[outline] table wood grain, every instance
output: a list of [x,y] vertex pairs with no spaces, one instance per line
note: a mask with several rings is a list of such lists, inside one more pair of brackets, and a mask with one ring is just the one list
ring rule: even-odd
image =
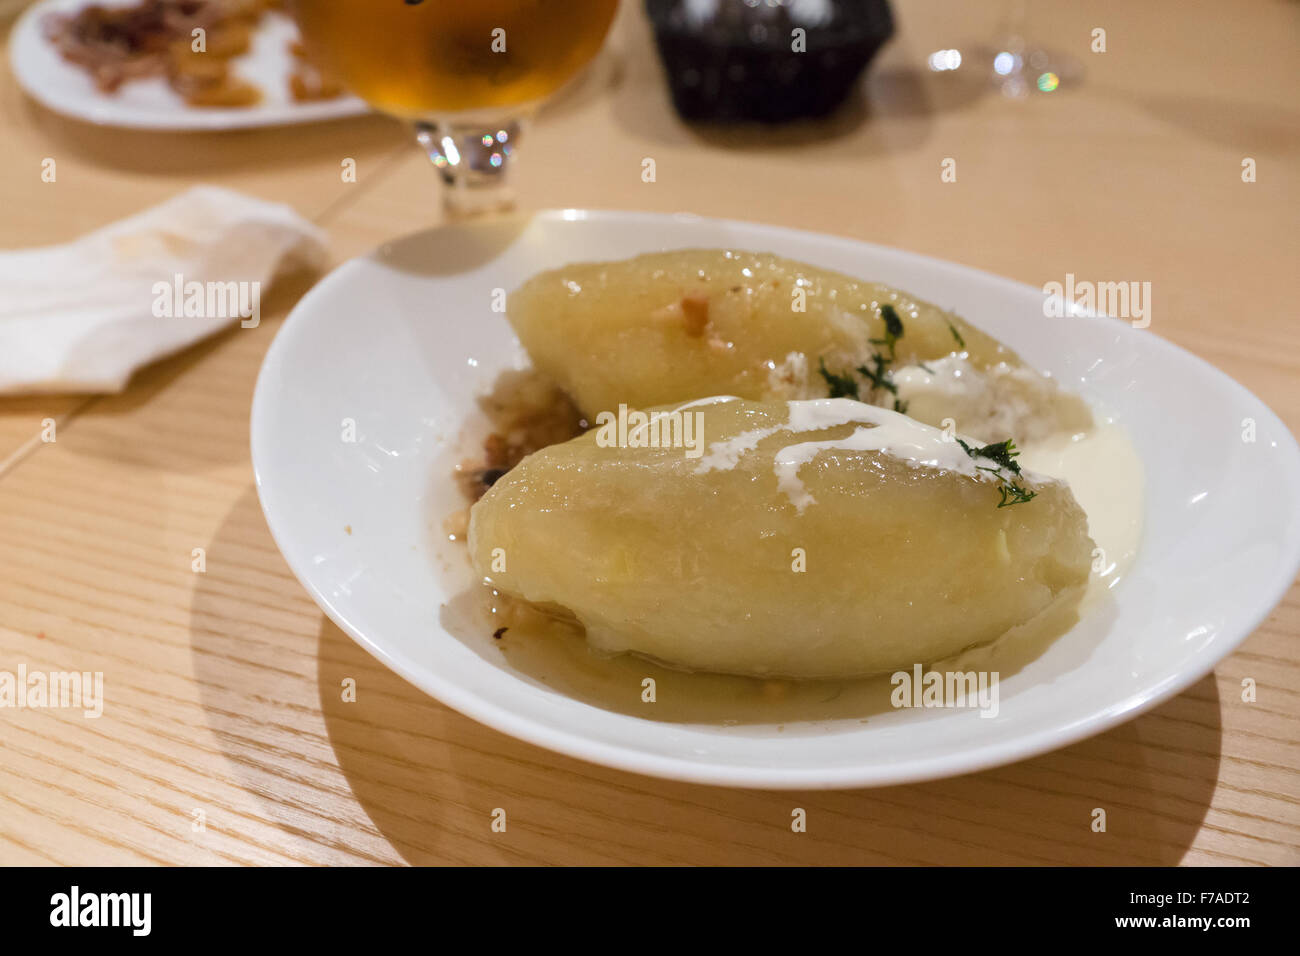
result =
[[[104,671],[107,703],[98,720],[59,710],[0,710],[0,864],[319,864],[1293,864],[1300,862],[1300,590],[1295,589],[1232,657],[1182,695],[1108,733],[1036,759],[957,779],[875,790],[787,793],[719,789],[643,778],[559,757],[485,728],[424,696],[373,660],[326,619],[292,577],[270,538],[254,492],[246,438],[250,398],[262,355],[311,276],[276,284],[257,329],[234,329],[140,373],[122,395],[0,399],[0,669]],[[1031,4],[1031,31],[1087,68],[1084,86],[1021,102],[1005,100],[964,74],[936,76],[923,69],[928,51],[993,40],[996,6],[898,0],[899,34],[873,70],[862,98],[828,125],[763,135],[697,133],[674,119],[637,5],[624,9],[609,49],[589,74],[544,111],[526,139],[519,183],[522,205],[684,211],[822,230],[936,255],[1037,285],[1066,275],[1152,282],[1152,329],[1244,381],[1295,430],[1300,423],[1300,331],[1295,302],[1300,116],[1295,107],[1297,5],[1277,2]],[[396,124],[376,117],[309,127],[177,136],[97,129],[55,117],[24,98],[5,70],[0,87],[0,247],[17,248],[68,240],[204,181],[290,204],[328,229],[335,262],[438,221],[436,177]],[[340,182],[340,161],[357,159],[358,183]],[[1107,808],[1108,832],[1091,832],[1092,808]],[[807,833],[791,833],[792,808],[808,811]],[[40,181],[42,158],[57,159],[57,182]],[[1088,49],[1095,27],[1108,31],[1105,54]],[[957,183],[940,182],[943,159],[957,160]],[[356,679],[358,701],[342,703],[339,684]],[[191,571],[192,548],[205,548],[207,572]],[[1243,158],[1256,159],[1257,182],[1242,183]],[[656,182],[640,181],[643,158],[656,159]],[[490,829],[496,807],[508,812],[506,833]],[[1242,701],[1243,679],[1257,682],[1257,701]],[[56,421],[56,441],[40,440],[45,420]]]

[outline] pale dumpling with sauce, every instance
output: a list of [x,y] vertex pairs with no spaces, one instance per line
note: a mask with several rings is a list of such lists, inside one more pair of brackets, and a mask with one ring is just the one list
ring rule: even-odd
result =
[[[589,418],[624,403],[637,409],[725,393],[752,400],[806,399],[846,395],[894,409],[938,427],[951,418],[959,431],[990,442],[1012,437],[1024,442],[1055,433],[1084,431],[1093,423],[1085,402],[1059,388],[1057,381],[1024,364],[1015,352],[956,315],[894,288],[769,254],[721,249],[697,249],[648,254],[620,261],[576,263],[536,275],[509,295],[508,318],[536,368],[561,386]],[[890,342],[887,315],[898,320],[898,336]],[[823,369],[852,391],[834,390]]]
[[607,425],[530,455],[496,482],[471,511],[469,546],[474,567],[497,588],[535,604],[564,607],[584,625],[589,643],[605,652],[634,652],[675,667],[703,671],[799,678],[840,678],[911,668],[993,640],[1060,601],[1078,601],[1089,575],[1092,545],[1083,513],[1066,483],[1016,470],[1010,457],[955,440],[902,414],[843,398],[761,403],[726,397],[650,411],[647,421],[619,433]]

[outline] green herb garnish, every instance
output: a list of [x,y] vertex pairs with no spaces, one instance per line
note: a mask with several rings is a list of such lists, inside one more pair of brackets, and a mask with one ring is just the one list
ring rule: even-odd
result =
[[819,372],[829,386],[829,398],[849,397],[855,400],[859,400],[859,384],[851,375],[828,372],[823,357],[820,361]]
[[953,324],[950,321],[946,323],[954,339],[962,350],[966,350],[966,344],[962,336]]
[[901,319],[892,305],[886,303],[880,306],[881,317],[885,323],[885,337],[881,339],[870,339],[871,344],[882,345],[888,348],[890,360],[894,359],[896,342],[904,335],[904,328]]
[[1027,490],[1022,485],[1013,482],[1000,485],[999,489],[1001,497],[998,508],[1006,507],[1017,504],[1025,503],[1036,497],[1037,492]]
[[902,337],[904,333],[903,324],[894,307],[890,304],[886,303],[880,307],[881,315],[886,325],[887,336],[897,339]]
[[857,371],[871,382],[873,389],[883,389],[897,396],[897,387],[891,378],[888,368],[889,360],[877,352],[872,359],[873,367],[861,366],[857,367]]
[[1018,476],[1021,472],[1020,466],[1013,460],[1021,454],[1015,447],[1014,441],[1010,439],[978,448],[973,448],[957,437],[957,442],[971,458],[984,458],[995,462],[1001,468],[1005,468]]
[[[895,411],[906,414],[908,403],[897,398],[898,390],[889,367],[896,357],[896,343],[904,334],[903,323],[893,305],[885,304],[879,308],[885,325],[885,337],[881,339],[870,339],[871,344],[888,348],[888,356],[879,350],[873,354],[870,365],[859,366],[854,370],[870,383],[871,391],[883,390],[894,396],[893,407]],[[859,382],[849,373],[840,374],[829,372],[822,357],[819,372],[828,385],[830,398],[850,397],[861,401]]]
[[969,445],[960,438],[956,438],[957,444],[973,459],[983,459],[994,462],[997,467],[993,468],[977,465],[977,469],[994,474],[999,480],[1000,501],[997,507],[1001,508],[1028,502],[1036,496],[1037,492],[1031,491],[1018,482],[1002,473],[1005,471],[1018,478],[1022,473],[1019,464],[1014,460],[1020,453],[1015,447],[1012,439],[976,448]]

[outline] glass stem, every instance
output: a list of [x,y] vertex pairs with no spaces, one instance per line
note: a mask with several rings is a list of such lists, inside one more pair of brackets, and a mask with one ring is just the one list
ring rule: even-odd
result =
[[480,119],[451,119],[420,121],[415,124],[416,138],[443,179],[444,211],[449,219],[462,219],[513,208],[515,199],[510,183],[510,173],[525,120],[520,118],[493,122]]

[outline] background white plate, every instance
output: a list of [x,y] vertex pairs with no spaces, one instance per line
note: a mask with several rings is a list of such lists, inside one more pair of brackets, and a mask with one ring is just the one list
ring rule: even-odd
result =
[[[361,99],[348,95],[325,101],[302,103],[293,100],[287,87],[292,61],[287,44],[298,37],[297,28],[287,16],[273,11],[262,20],[249,52],[233,61],[236,74],[261,88],[264,97],[258,104],[243,108],[209,108],[188,106],[160,77],[126,82],[112,95],[100,93],[85,70],[65,60],[45,37],[42,21],[52,13],[66,13],[87,6],[92,0],[45,0],[27,9],[11,30],[9,54],[10,66],[19,84],[31,97],[57,113],[101,125],[141,129],[182,131],[234,129],[327,120],[363,114],[370,109]],[[133,0],[99,0],[104,6],[121,6]]]
[[[568,754],[623,769],[697,782],[776,788],[841,787],[900,783],[971,771],[1053,749],[1115,725],[1185,688],[1209,671],[1259,624],[1289,586],[1300,563],[1300,449],[1280,421],[1249,392],[1204,362],[1151,334],[1109,318],[1045,319],[1041,291],[942,261],[849,240],[744,223],[632,213],[567,211],[413,235],[341,267],[312,288],[289,317],[264,360],[252,408],[252,454],[261,501],[272,533],[294,572],[329,616],[386,665],[443,702],[501,731]],[[518,345],[503,315],[491,311],[494,288],[511,289],[539,270],[578,260],[609,259],[669,248],[726,246],[769,251],[897,286],[958,312],[1114,415],[1130,432],[1147,473],[1144,539],[1136,564],[1114,592],[1113,609],[1086,618],[1031,665],[1002,681],[999,716],[982,719],[975,710],[903,710],[858,720],[733,726],[657,722],[602,709],[565,695],[511,666],[486,634],[469,641],[440,625],[449,594],[441,570],[436,521],[459,503],[446,472],[458,432],[498,370],[519,362]],[[1240,440],[1245,418],[1256,420],[1257,442]],[[341,441],[342,421],[356,421],[357,442]]]

